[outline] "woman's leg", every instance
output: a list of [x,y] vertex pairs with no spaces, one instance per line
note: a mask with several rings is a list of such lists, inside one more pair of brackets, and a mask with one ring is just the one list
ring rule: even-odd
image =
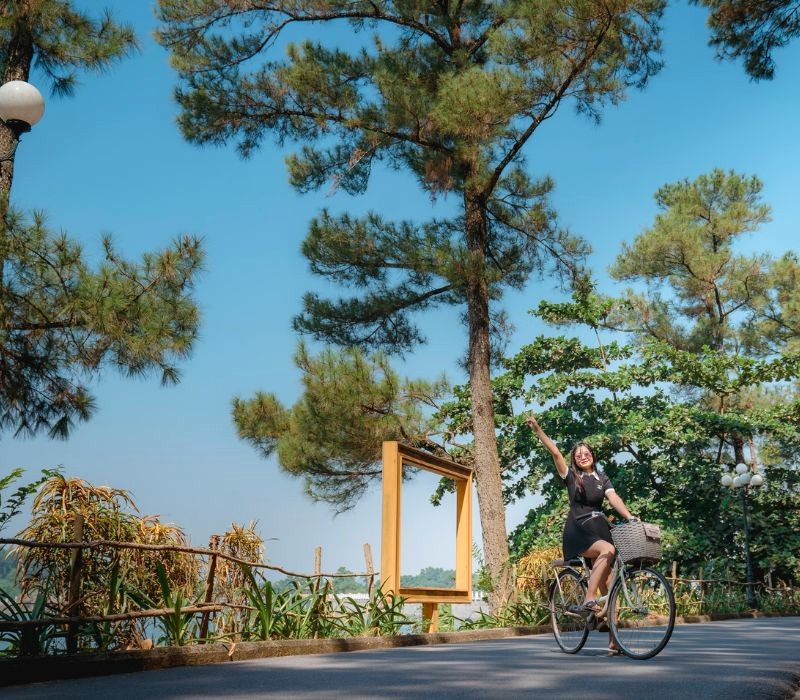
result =
[[587,594],[587,601],[592,600],[596,598],[596,591],[602,587],[608,590],[609,577],[611,572],[611,567],[615,553],[614,546],[604,540],[597,540],[586,550],[581,555],[593,559],[593,565],[591,574],[588,583]]
[[[600,582],[599,586],[601,595],[606,596],[609,592],[612,582],[613,570],[609,569],[608,575],[605,580]],[[608,626],[609,639],[608,646],[609,650],[612,650],[616,651],[617,647],[610,630],[610,623]]]

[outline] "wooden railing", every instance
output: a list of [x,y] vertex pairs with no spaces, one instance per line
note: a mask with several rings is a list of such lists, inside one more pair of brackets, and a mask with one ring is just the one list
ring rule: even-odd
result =
[[73,521],[73,542],[47,542],[17,538],[0,538],[0,546],[71,550],[69,570],[67,602],[61,606],[60,615],[35,619],[11,620],[0,620],[0,630],[21,630],[51,626],[66,626],[66,653],[77,653],[78,634],[80,626],[93,623],[116,622],[165,616],[175,612],[174,608],[153,608],[106,615],[76,615],[70,613],[80,607],[82,575],[86,551],[99,548],[159,552],[174,552],[207,558],[208,564],[203,594],[203,602],[180,608],[181,613],[192,614],[202,614],[199,636],[200,644],[207,636],[211,612],[220,612],[227,608],[248,608],[249,606],[214,601],[214,592],[217,563],[219,559],[250,568],[277,572],[292,578],[309,580],[335,578],[366,578],[370,596],[378,574],[373,568],[370,544],[363,545],[367,571],[362,573],[322,572],[321,567],[321,547],[315,549],[315,573],[296,572],[280,566],[244,559],[219,550],[220,536],[212,536],[209,548],[203,548],[169,544],[151,544],[110,540],[83,540],[83,515],[77,514]]

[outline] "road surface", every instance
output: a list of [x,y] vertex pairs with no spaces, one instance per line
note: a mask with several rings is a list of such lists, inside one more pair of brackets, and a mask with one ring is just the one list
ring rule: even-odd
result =
[[114,700],[172,698],[431,698],[568,698],[664,700],[762,699],[794,697],[800,677],[800,617],[731,621],[677,626],[668,647],[656,658],[644,662],[606,655],[606,634],[593,632],[583,652],[571,657],[558,651],[551,636],[546,635],[477,642],[268,659],[165,670],[1,689],[2,698],[100,698]]

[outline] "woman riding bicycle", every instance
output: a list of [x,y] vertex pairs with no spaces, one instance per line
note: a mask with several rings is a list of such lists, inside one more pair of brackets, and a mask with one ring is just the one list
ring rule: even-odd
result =
[[[581,556],[592,559],[592,567],[582,611],[586,615],[601,610],[595,599],[597,589],[604,596],[609,588],[615,550],[607,520],[599,510],[605,497],[623,518],[630,520],[632,516],[622,500],[616,493],[608,476],[597,472],[594,454],[590,446],[584,442],[577,443],[571,451],[569,466],[555,443],[544,433],[532,412],[527,416],[526,421],[552,456],[559,476],[568,489],[570,509],[564,529],[562,543],[564,560],[569,560]],[[609,649],[616,652],[616,646],[610,634]]]

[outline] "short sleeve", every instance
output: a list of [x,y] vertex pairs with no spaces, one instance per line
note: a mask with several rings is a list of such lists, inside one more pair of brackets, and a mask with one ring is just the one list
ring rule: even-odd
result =
[[564,485],[568,487],[571,479],[574,479],[574,477],[571,470],[568,469],[566,476],[562,477],[557,471],[557,476]]
[[615,491],[614,487],[609,477],[603,472],[602,479],[602,486],[604,494],[608,493],[610,491]]

